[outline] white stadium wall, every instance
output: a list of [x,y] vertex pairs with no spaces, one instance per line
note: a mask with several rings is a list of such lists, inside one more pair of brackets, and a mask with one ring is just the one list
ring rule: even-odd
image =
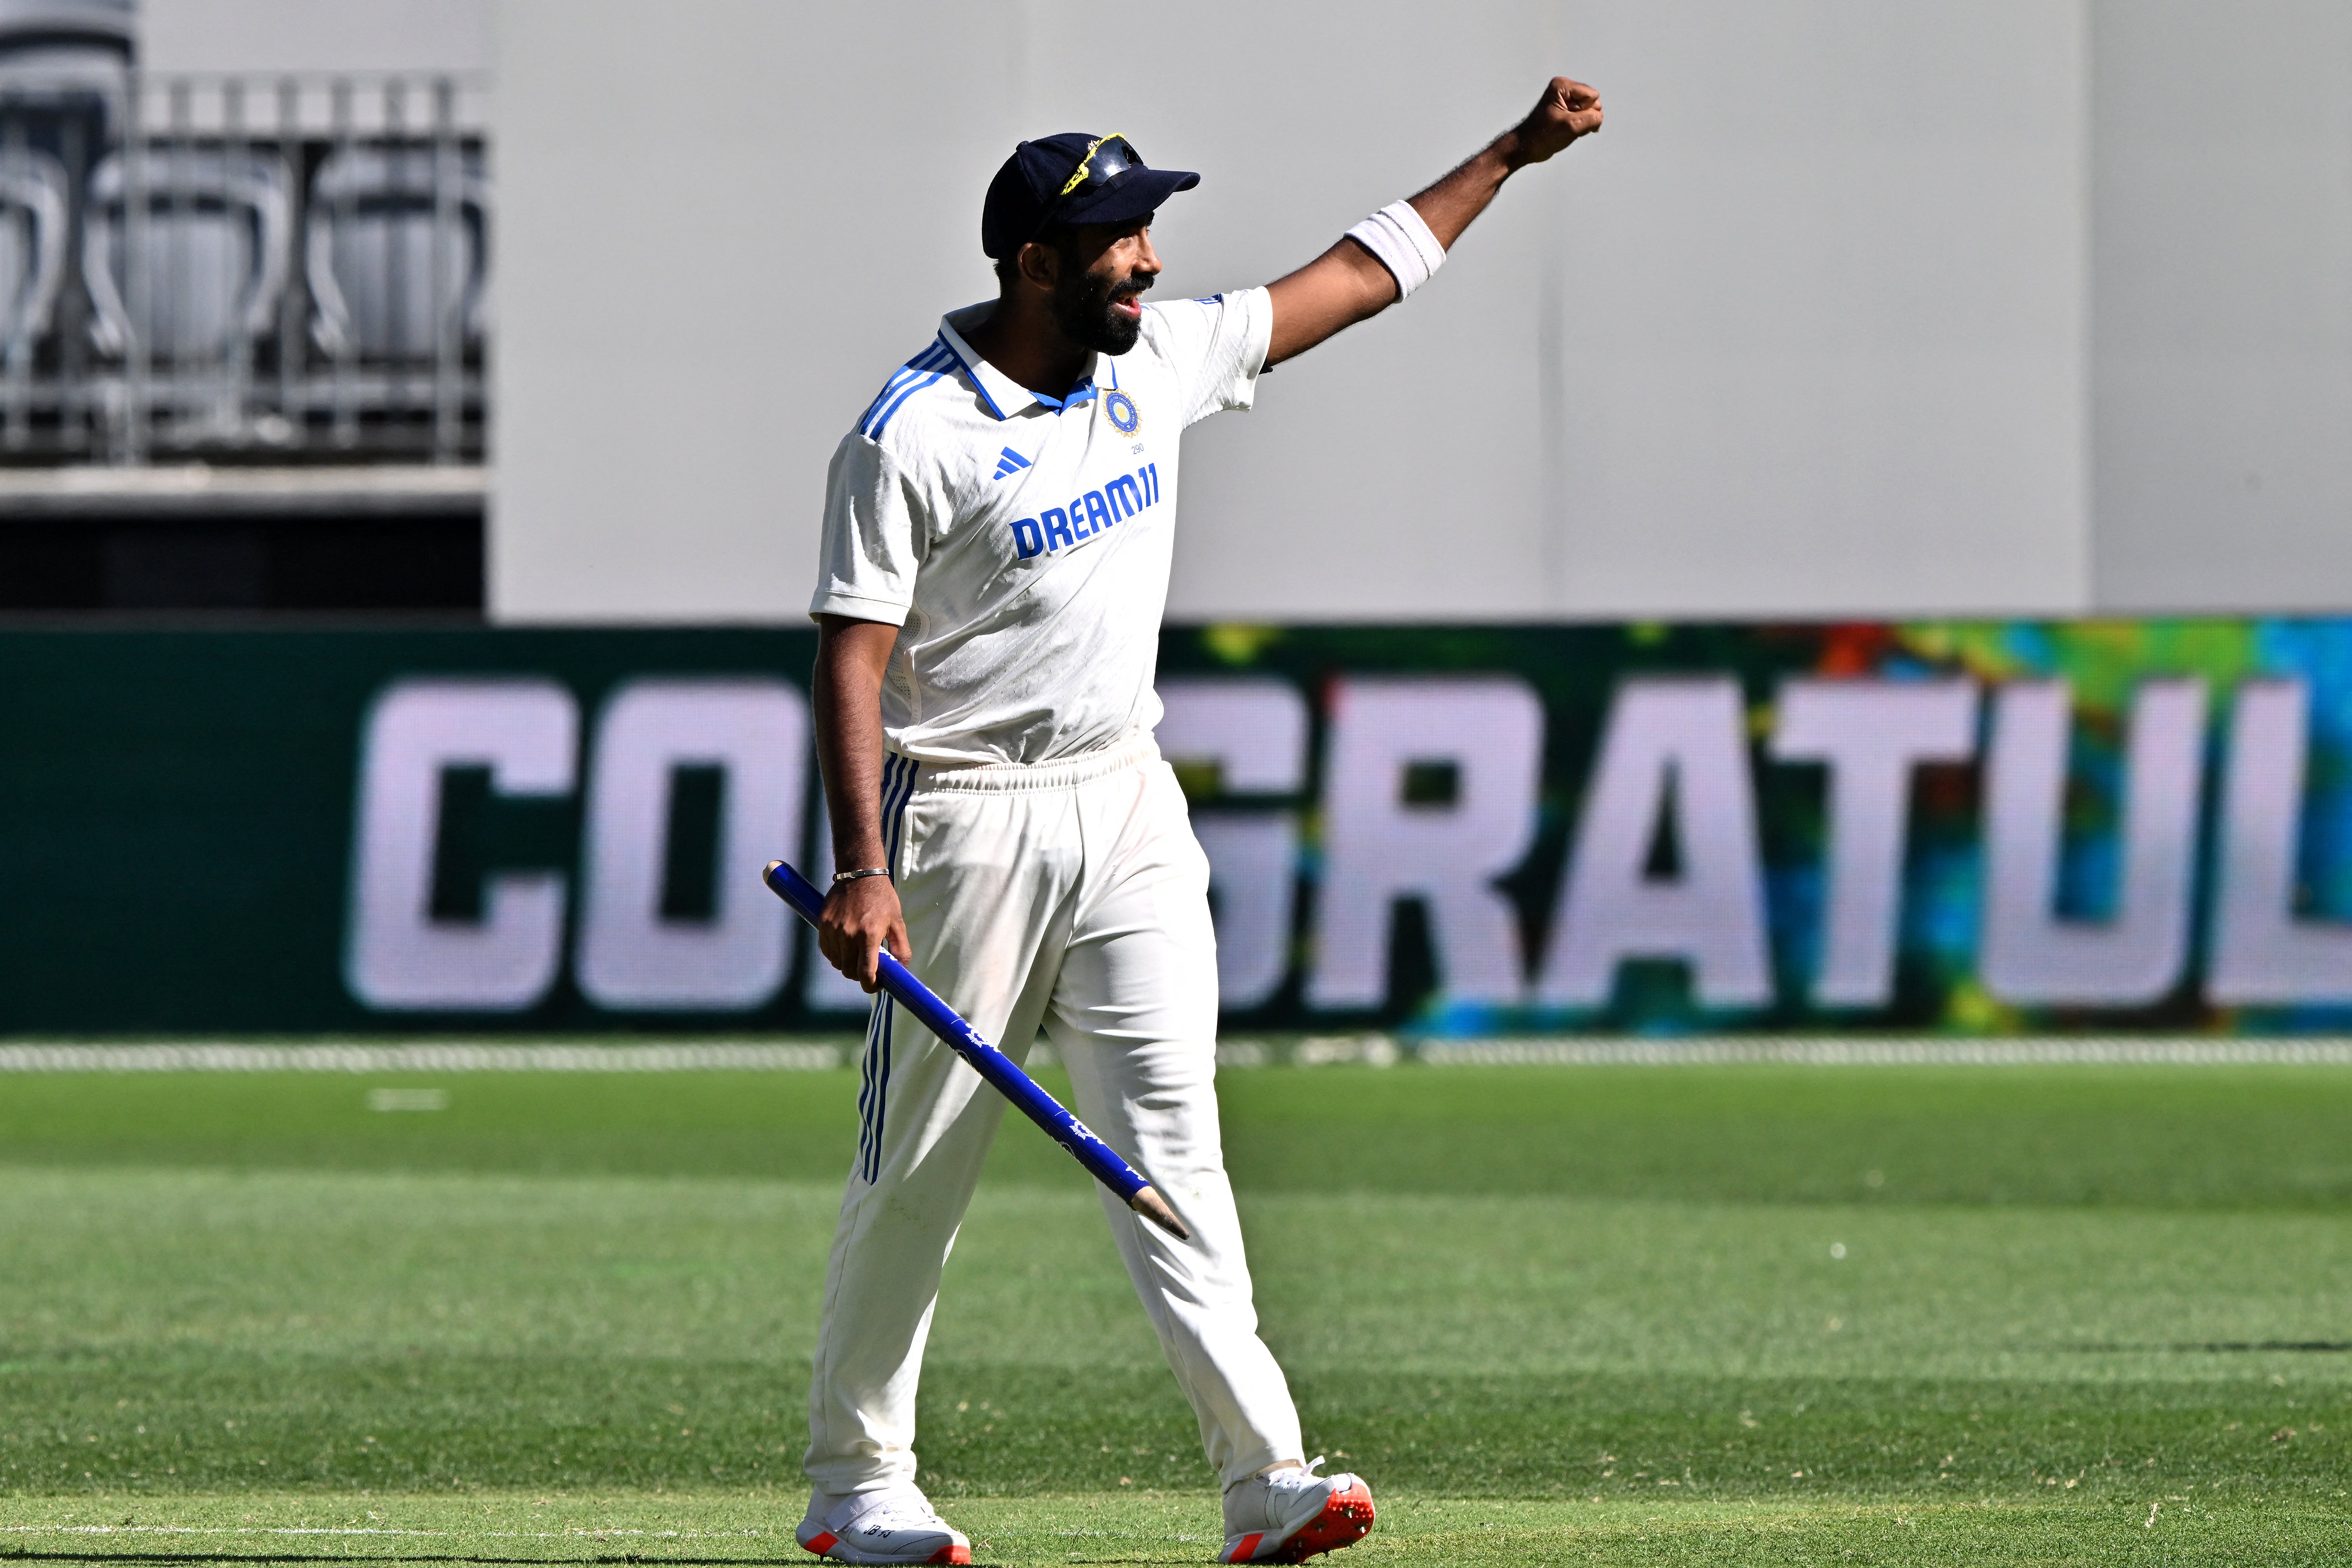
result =
[[[2097,14],[2095,247],[2097,466],[2095,597],[2101,608],[2126,612],[2329,609],[2352,605],[2352,10],[2336,0],[2106,0]],[[2194,109],[2179,102],[2181,83],[2193,84]]]
[[1074,127],[1128,132],[1153,160],[1204,173],[1158,226],[1171,296],[1258,283],[1309,258],[1360,214],[1425,182],[1509,121],[1556,68],[1601,85],[1612,113],[1603,136],[1514,183],[1425,295],[1270,377],[1254,414],[1210,421],[1192,436],[1171,616],[1181,620],[1461,620],[2309,609],[2352,602],[2351,357],[2352,83],[2341,7],[2284,0],[2221,9],[2183,0],[1776,0],[1169,6],[1132,26],[1078,5],[778,4],[772,0],[496,0],[499,353],[489,600],[501,622],[793,622],[807,601],[826,458],[860,407],[948,309],[993,291],[975,233],[986,179],[1017,137]]

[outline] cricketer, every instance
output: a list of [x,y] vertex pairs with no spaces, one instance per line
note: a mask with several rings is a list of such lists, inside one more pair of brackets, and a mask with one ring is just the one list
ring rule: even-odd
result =
[[[1594,89],[1559,77],[1521,121],[1425,190],[1373,213],[1308,264],[1265,287],[1147,306],[1143,298],[1162,268],[1150,230],[1156,211],[1199,175],[1150,167],[1126,137],[1063,133],[1019,143],[986,190],[981,247],[995,265],[997,297],[945,315],[933,340],[889,377],[831,460],[817,591],[816,731],[836,865],[819,931],[825,959],[874,991],[877,953],[886,947],[1017,1061],[1043,1028],[1068,1070],[1077,1111],[1176,1211],[1189,1240],[1147,1224],[1106,1193],[1112,1235],[1223,1484],[1223,1562],[1296,1562],[1360,1540],[1375,1518],[1367,1483],[1307,1462],[1286,1377],[1259,1337],[1241,1229],[1223,1165],[1213,1079],[1217,985],[1206,864],[1175,776],[1156,750],[1155,651],[1171,574],[1181,433],[1212,413],[1251,407],[1261,372],[1411,296],[1515,171],[1550,158],[1603,123]],[[830,1255],[811,1395],[810,1504],[796,1536],[807,1550],[850,1563],[970,1563],[970,1546],[916,1487],[916,1386],[943,1268],[1005,1103],[901,1006],[879,995],[865,1038],[858,1149]]]

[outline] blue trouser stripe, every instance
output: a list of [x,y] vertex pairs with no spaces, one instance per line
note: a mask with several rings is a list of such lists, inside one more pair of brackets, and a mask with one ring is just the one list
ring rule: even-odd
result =
[[[887,1085],[891,1069],[895,1006],[887,994],[877,994],[870,1017],[862,1068],[859,1103],[861,1124],[858,1173],[869,1184],[878,1178]],[[915,760],[886,752],[881,788],[887,864],[897,872],[904,812],[920,772]]]

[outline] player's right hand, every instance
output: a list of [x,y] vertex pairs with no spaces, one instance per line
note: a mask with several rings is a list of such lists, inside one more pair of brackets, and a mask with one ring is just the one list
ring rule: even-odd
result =
[[827,898],[818,927],[819,948],[827,961],[870,994],[878,991],[878,953],[885,946],[902,962],[911,962],[911,952],[899,900],[891,879],[878,876],[859,879],[836,885]]
[[1581,137],[1601,131],[1604,115],[1598,93],[1591,86],[1561,76],[1551,80],[1537,105],[1517,129],[1518,160],[1526,163],[1542,163]]

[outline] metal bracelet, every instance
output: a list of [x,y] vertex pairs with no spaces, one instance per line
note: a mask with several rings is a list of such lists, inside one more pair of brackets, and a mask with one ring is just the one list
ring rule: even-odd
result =
[[873,877],[889,877],[891,873],[888,868],[871,868],[836,872],[831,879],[833,885],[836,886],[857,879]]

